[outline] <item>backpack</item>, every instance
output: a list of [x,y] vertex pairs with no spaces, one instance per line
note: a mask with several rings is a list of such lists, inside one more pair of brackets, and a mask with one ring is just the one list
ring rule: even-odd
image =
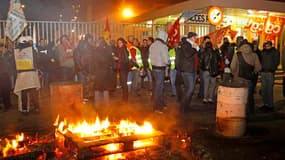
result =
[[243,57],[241,53],[242,52],[237,52],[237,55],[239,63],[239,77],[243,78],[247,80],[252,80],[254,76],[254,66],[247,63],[246,62]]

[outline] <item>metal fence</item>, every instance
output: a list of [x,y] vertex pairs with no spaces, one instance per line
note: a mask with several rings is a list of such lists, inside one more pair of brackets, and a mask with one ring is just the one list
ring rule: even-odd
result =
[[[34,41],[38,42],[40,39],[44,39],[48,41],[48,42],[55,41],[62,35],[65,34],[71,37],[75,40],[79,38],[81,35],[89,33],[93,35],[96,38],[103,36],[103,32],[105,27],[105,23],[85,22],[70,22],[48,21],[28,21],[28,25],[25,29],[22,34],[23,36],[27,35],[32,36]],[[166,25],[138,24],[130,24],[114,23],[110,23],[110,31],[111,39],[116,39],[120,37],[126,38],[128,35],[132,35],[140,40],[148,36],[155,36],[159,30],[166,30]],[[0,19],[0,37],[2,40],[5,36],[5,31],[6,21]]]

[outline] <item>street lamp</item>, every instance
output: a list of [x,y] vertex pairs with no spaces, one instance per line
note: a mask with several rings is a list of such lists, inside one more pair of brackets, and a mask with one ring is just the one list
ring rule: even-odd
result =
[[124,8],[122,14],[124,18],[130,18],[134,16],[133,10],[130,8]]

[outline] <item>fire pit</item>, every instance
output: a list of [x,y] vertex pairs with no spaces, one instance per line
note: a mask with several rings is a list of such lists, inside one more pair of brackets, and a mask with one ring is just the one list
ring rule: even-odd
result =
[[36,136],[27,136],[23,134],[25,133],[20,133],[14,136],[11,136],[2,140],[0,140],[0,151],[1,151],[0,155],[0,159],[7,160],[34,160],[32,159],[39,160],[45,160],[47,155],[47,153],[51,153],[55,150],[55,145],[54,140],[51,135],[44,137],[39,138],[36,134]]
[[91,122],[83,121],[75,124],[69,123],[65,120],[60,121],[59,115],[55,122],[55,130],[56,140],[61,148],[68,149],[75,154],[78,159],[85,159],[97,157],[101,157],[107,155],[115,156],[118,153],[128,152],[146,148],[147,147],[152,147],[159,146],[163,143],[163,139],[164,135],[162,132],[155,130],[149,122],[144,122],[143,125],[138,125],[137,123],[131,122],[127,120],[122,120],[117,123],[112,123],[106,118],[105,120],[101,120],[97,117],[95,122]]
[[140,125],[134,122],[127,120],[123,120],[111,122],[107,118],[103,120],[96,118],[95,122],[90,122],[82,120],[76,123],[72,123],[58,116],[54,124],[55,129],[51,134],[38,136],[39,135],[27,136],[22,133],[0,140],[0,159],[9,160],[91,160],[128,160],[126,159],[141,160],[167,159],[176,160],[194,160],[201,159],[201,155],[196,156],[190,135],[180,129],[174,131],[170,133],[166,134],[153,128],[151,122],[145,122]]

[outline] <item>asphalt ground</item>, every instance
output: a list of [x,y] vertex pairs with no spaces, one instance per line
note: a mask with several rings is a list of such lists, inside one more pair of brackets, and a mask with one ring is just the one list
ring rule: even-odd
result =
[[[226,159],[235,160],[250,160],[254,159],[259,160],[285,160],[285,114],[284,110],[285,106],[285,100],[281,93],[282,85],[275,85],[274,90],[274,98],[276,110],[274,112],[266,113],[260,112],[258,107],[262,106],[262,99],[259,94],[260,84],[258,84],[255,96],[256,104],[256,114],[248,118],[247,123],[247,130],[245,135],[239,138],[227,138],[216,134],[216,104],[206,104],[202,103],[202,99],[198,99],[195,92],[191,106],[184,115],[179,114],[178,109],[178,104],[175,97],[170,97],[170,92],[169,85],[167,82],[165,94],[167,107],[163,114],[154,113],[151,106],[151,97],[150,92],[146,89],[142,89],[139,96],[130,96],[129,103],[121,103],[121,90],[117,89],[111,96],[111,105],[107,107],[101,106],[94,106],[92,99],[85,104],[81,103],[76,111],[63,105],[60,109],[50,105],[50,94],[48,89],[41,89],[40,95],[41,105],[40,113],[31,113],[27,115],[18,112],[16,106],[17,98],[13,95],[13,108],[5,112],[1,110],[0,115],[0,136],[1,138],[21,132],[31,135],[38,133],[43,135],[48,134],[53,132],[53,123],[57,115],[59,110],[66,110],[70,113],[70,117],[76,119],[95,119],[96,115],[102,118],[109,117],[110,121],[116,121],[122,119],[127,119],[139,122],[146,120],[150,121],[156,129],[160,130],[168,134],[174,134],[178,132],[183,132],[189,134],[194,144],[210,155],[211,159],[222,160]],[[199,91],[197,85],[195,91]]]

